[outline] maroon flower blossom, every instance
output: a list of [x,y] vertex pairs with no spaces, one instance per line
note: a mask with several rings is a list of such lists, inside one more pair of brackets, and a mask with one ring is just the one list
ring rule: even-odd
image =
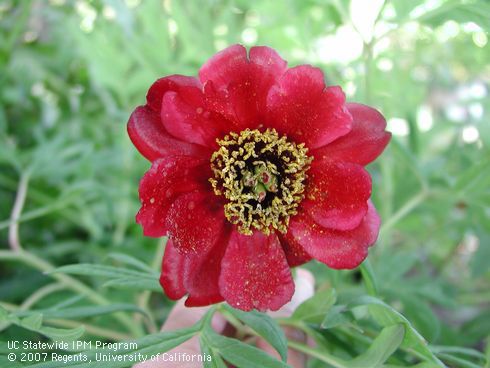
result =
[[225,301],[239,309],[276,310],[290,300],[294,290],[290,269],[314,258],[334,269],[355,268],[366,258],[369,246],[375,243],[381,221],[371,201],[371,177],[364,167],[381,153],[390,140],[383,116],[372,108],[358,104],[346,104],[344,94],[339,86],[326,86],[322,71],[309,65],[287,68],[286,62],[270,47],[252,47],[248,53],[242,45],[234,45],[216,54],[199,70],[199,78],[175,75],[157,80],[148,91],[146,105],[137,107],[128,121],[129,136],[136,147],[153,164],[140,183],[139,192],[142,206],[136,217],[147,237],[169,236],[163,260],[160,282],[169,298],[178,299],[187,294],[186,306],[199,306]]

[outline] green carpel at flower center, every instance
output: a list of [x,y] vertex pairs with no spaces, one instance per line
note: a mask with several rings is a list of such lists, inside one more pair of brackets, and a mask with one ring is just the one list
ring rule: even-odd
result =
[[238,134],[233,132],[218,141],[219,149],[211,156],[211,168],[214,174],[214,178],[210,178],[215,194],[223,196],[228,200],[224,209],[225,215],[229,222],[237,225],[238,231],[244,234],[252,234],[254,228],[268,235],[271,231],[277,230],[283,233],[287,232],[290,216],[296,214],[298,205],[304,197],[304,189],[307,171],[311,162],[312,158],[307,155],[307,148],[302,144],[296,144],[287,140],[286,136],[280,137],[275,130],[268,129],[264,131],[246,129]]
[[242,172],[242,180],[244,187],[248,187],[255,195],[255,200],[261,203],[265,200],[268,192],[277,193],[278,189],[278,174],[276,169],[277,176],[270,172],[267,168],[267,164],[261,161],[252,163],[254,164],[254,168],[253,172],[246,170]]

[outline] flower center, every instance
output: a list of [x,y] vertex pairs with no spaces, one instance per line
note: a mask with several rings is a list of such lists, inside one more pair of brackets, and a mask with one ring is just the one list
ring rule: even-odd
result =
[[228,201],[224,207],[225,215],[229,222],[236,224],[241,233],[250,235],[255,229],[267,234],[275,229],[286,234],[290,216],[295,215],[299,204],[304,197],[305,181],[307,177],[306,173],[313,158],[307,155],[308,150],[304,144],[296,144],[287,140],[286,136],[280,137],[274,129],[268,129],[264,131],[246,129],[238,134],[232,132],[221,140],[216,140],[220,148],[211,156],[211,168],[215,177],[209,179],[214,189],[215,194],[224,196]]

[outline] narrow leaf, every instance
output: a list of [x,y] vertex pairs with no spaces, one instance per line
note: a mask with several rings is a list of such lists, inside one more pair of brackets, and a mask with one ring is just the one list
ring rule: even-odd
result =
[[355,319],[351,311],[344,305],[337,305],[330,309],[321,323],[321,328],[325,329],[329,329],[337,326],[342,325],[349,323]]
[[383,363],[395,352],[402,342],[405,334],[405,327],[401,324],[386,327],[384,328],[368,349],[364,353],[347,363],[348,367],[352,368],[367,367],[378,367]]
[[209,328],[204,331],[206,338],[210,343],[210,348],[214,349],[228,362],[239,368],[284,368],[289,367],[287,364],[279,360],[273,358],[262,350],[235,339],[230,338],[219,335],[210,329]]
[[154,270],[146,264],[138,259],[129,255],[121,253],[111,253],[107,256],[110,258],[120,262],[124,264],[132,266],[141,270],[142,271],[149,273],[154,273]]
[[137,312],[142,314],[146,314],[141,308],[131,304],[115,304],[100,306],[88,306],[60,309],[53,309],[53,308],[35,311],[21,311],[14,314],[20,317],[32,315],[36,313],[42,313],[45,319],[54,318],[72,319],[79,318],[84,318],[108,314],[121,311],[126,311]]
[[95,276],[113,278],[132,277],[151,278],[158,277],[157,273],[152,273],[136,271],[127,269],[110,266],[101,265],[93,264],[74,264],[60,267],[50,272],[53,273],[61,273],[81,275],[88,276]]
[[151,279],[147,278],[142,278],[127,277],[123,278],[119,278],[110,280],[104,283],[102,287],[112,287],[120,289],[125,289],[148,290],[157,292],[161,292],[161,287],[158,282],[158,278],[156,277]]
[[366,260],[361,264],[360,269],[366,288],[367,291],[369,295],[376,296],[378,288],[374,272],[370,263],[369,260]]
[[283,361],[287,361],[287,341],[284,332],[277,323],[277,322],[267,315],[256,311],[244,312],[233,308],[225,304],[223,308],[251,328],[269,343],[280,355]]
[[[216,351],[210,347],[208,342],[203,334],[201,334],[200,339],[200,343],[201,351],[204,357],[203,364],[203,368],[227,368],[227,367],[220,355]],[[210,359],[207,359],[209,355]]]
[[[128,344],[128,348],[122,348],[116,351],[107,349],[94,349],[85,351],[82,354],[87,357],[88,362],[73,361],[67,362],[59,361],[43,362],[30,366],[30,368],[59,368],[63,367],[82,368],[92,368],[94,365],[96,353],[104,355],[108,360],[103,363],[104,368],[124,368],[142,360],[148,360],[153,355],[162,354],[181,344],[191,338],[198,330],[198,326],[174,331],[162,332],[146,336],[137,340],[132,341],[133,345]],[[129,363],[126,357],[131,355],[135,360]]]
[[43,315],[40,313],[36,313],[21,320],[19,325],[26,328],[27,329],[34,330],[38,330],[41,328],[43,319]]
[[291,318],[297,320],[301,320],[306,322],[315,323],[320,323],[328,312],[336,302],[336,293],[335,289],[329,289],[318,292],[298,306],[298,307],[294,312]]
[[439,365],[440,367],[444,367],[444,365],[429,349],[426,341],[422,336],[405,317],[389,305],[378,299],[371,296],[361,296],[353,301],[347,306],[351,309],[357,307],[355,306],[367,305],[370,313],[375,320],[381,325],[385,327],[397,324],[401,324],[405,325],[405,336],[403,342],[403,346],[407,348],[411,348],[423,356],[429,361]]

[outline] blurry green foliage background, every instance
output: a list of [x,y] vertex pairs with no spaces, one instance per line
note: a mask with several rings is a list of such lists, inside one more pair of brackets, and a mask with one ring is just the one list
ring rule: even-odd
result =
[[[138,180],[150,165],[136,151],[127,137],[125,124],[133,107],[144,103],[145,92],[154,80],[168,74],[195,75],[202,64],[218,50],[235,43],[272,46],[292,65],[307,63],[323,68],[328,84],[342,86],[349,100],[371,104],[384,113],[394,139],[380,159],[369,167],[374,179],[373,196],[384,223],[377,246],[371,249],[369,259],[376,278],[379,296],[403,313],[431,344],[473,347],[483,351],[490,328],[490,210],[490,48],[488,41],[490,26],[490,5],[489,1],[397,0],[378,1],[346,0],[263,1],[253,0],[170,0],[26,1],[0,0],[0,248],[0,300],[7,306],[21,305],[32,293],[49,284],[51,279],[30,266],[10,260],[7,251],[12,245],[12,212],[20,182],[27,191],[25,205],[19,219],[19,239],[25,250],[57,266],[74,263],[119,263],[106,257],[111,252],[130,254],[159,269],[161,241],[145,238],[133,219],[139,205],[137,194]],[[357,271],[333,271],[313,262],[308,267],[314,271],[320,285],[332,285],[344,296],[364,290]],[[157,291],[146,300],[158,325],[165,317],[171,303]],[[107,287],[101,291],[112,302],[137,302],[136,293]],[[61,290],[38,301],[38,309],[73,299],[72,291]],[[83,322],[101,326],[111,326],[110,316],[88,317]],[[12,326],[2,332],[6,337],[33,334]],[[97,290],[104,281],[89,277],[86,282]],[[85,305],[79,298],[72,305]]]

